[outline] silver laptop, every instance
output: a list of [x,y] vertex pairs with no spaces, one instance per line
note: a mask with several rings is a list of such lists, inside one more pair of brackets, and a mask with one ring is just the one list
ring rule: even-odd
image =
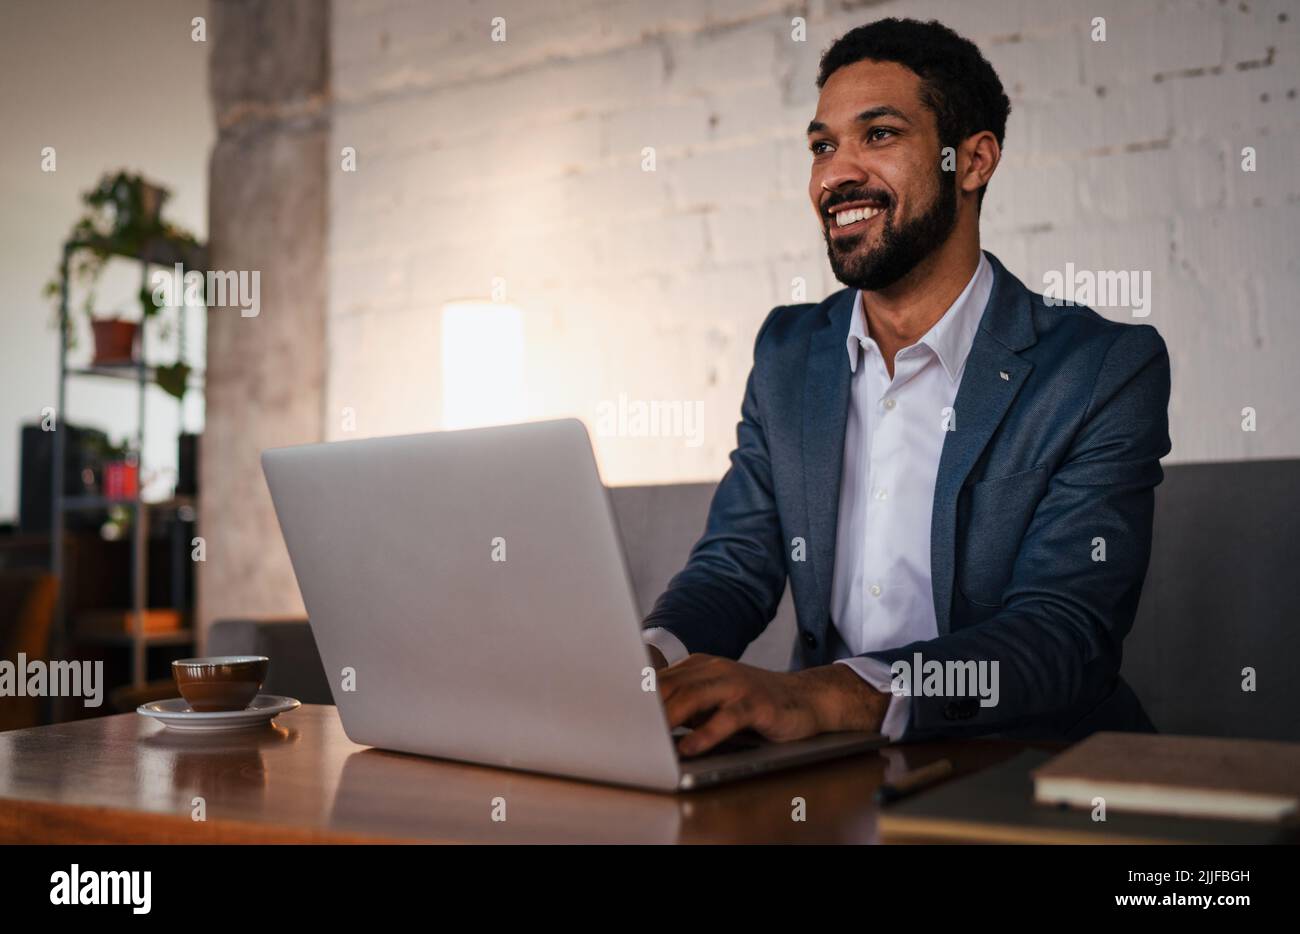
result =
[[887,742],[879,734],[839,733],[788,743],[741,740],[702,757],[679,758],[657,692],[645,688],[649,663],[617,528],[584,425],[577,419],[266,450],[261,462],[345,733],[355,742],[384,749],[667,791],[692,788],[868,750]]

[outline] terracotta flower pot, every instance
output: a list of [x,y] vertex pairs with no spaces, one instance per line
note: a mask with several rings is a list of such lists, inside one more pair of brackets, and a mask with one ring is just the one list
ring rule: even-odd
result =
[[131,363],[134,359],[133,350],[139,327],[137,322],[118,319],[96,319],[91,322],[95,347],[93,363],[98,364],[118,364]]

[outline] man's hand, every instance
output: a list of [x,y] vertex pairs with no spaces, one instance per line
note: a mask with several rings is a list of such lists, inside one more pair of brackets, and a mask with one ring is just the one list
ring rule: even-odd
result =
[[831,731],[880,731],[891,696],[874,689],[846,666],[834,664],[792,673],[773,672],[718,657],[696,653],[658,673],[657,686],[671,727],[698,722],[693,732],[679,742],[682,755],[699,755],[741,729],[750,728],[772,741],[789,741]]

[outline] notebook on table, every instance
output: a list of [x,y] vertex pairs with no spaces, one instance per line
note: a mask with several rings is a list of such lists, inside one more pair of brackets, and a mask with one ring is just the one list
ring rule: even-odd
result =
[[954,780],[882,809],[877,823],[883,842],[966,842],[1039,844],[1132,843],[1168,844],[1187,843],[1244,844],[1295,843],[1297,834],[1292,824],[1148,814],[1108,809],[1105,821],[1093,821],[1093,810],[1035,803],[1033,772],[1054,758],[1048,752],[1027,751],[1000,765]]
[[1257,740],[1104,732],[1092,735],[1034,771],[1035,800],[1043,804],[1065,804],[1072,807],[1092,809],[1097,798],[1104,799],[1107,810],[1274,822],[1294,817],[1300,810],[1300,744]]

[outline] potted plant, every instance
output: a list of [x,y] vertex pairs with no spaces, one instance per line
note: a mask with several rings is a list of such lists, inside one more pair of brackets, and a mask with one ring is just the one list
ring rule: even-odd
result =
[[139,328],[139,323],[116,316],[110,318],[92,317],[90,322],[94,343],[93,364],[100,365],[129,364],[135,360],[135,343]]
[[[103,319],[94,315],[95,286],[110,255],[140,256],[155,241],[164,241],[194,251],[200,247],[194,235],[162,219],[161,210],[171,192],[135,174],[122,171],[103,175],[96,187],[81,196],[86,209],[73,228],[71,240],[82,246],[72,256],[69,278],[87,289],[84,311],[89,319],[95,343],[94,360],[95,364],[116,364],[136,362],[140,326],[159,312],[148,286],[142,286],[139,295],[142,314],[140,323],[117,315]],[[180,399],[183,395],[190,367],[182,363],[155,368],[155,381],[166,391]],[[45,286],[45,294],[57,302],[61,288],[58,272]],[[70,320],[64,338],[69,347],[75,346],[75,333]]]

